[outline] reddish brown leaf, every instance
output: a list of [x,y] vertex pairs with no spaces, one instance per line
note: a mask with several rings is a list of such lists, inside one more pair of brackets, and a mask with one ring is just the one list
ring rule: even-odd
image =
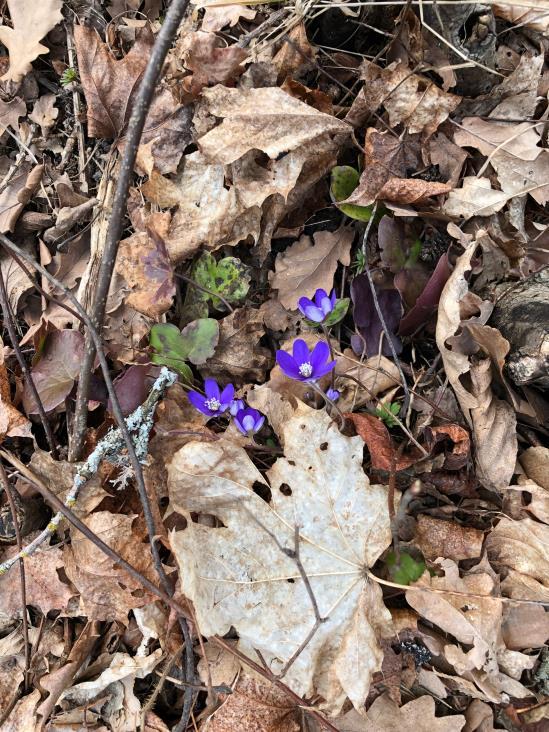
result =
[[392,443],[390,435],[386,427],[381,420],[372,415],[362,413],[358,414],[346,413],[345,417],[354,423],[356,432],[365,442],[369,450],[372,467],[377,470],[403,470],[416,462],[418,456],[399,456],[394,464],[395,454],[395,449]]
[[227,86],[233,85],[235,81],[245,70],[242,64],[248,54],[246,50],[235,45],[226,47],[221,39],[213,33],[199,32],[190,33],[185,41],[186,51],[184,55],[186,68],[193,72],[191,76],[186,77],[183,81],[184,89],[191,98],[196,98],[204,87],[221,83]]
[[470,454],[470,440],[468,432],[463,428],[456,424],[443,424],[445,425],[432,426],[426,428],[426,438],[431,452],[437,443],[444,441],[448,439],[454,444],[450,452],[445,450],[445,461],[443,467],[449,470],[458,470],[466,465]]

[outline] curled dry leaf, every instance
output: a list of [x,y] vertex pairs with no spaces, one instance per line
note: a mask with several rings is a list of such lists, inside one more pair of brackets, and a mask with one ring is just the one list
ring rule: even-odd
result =
[[[272,498],[268,504],[252,490],[256,482],[266,482],[241,448],[226,440],[213,444],[190,442],[175,455],[168,472],[171,506],[188,517],[187,529],[171,534],[172,549],[181,568],[182,592],[193,602],[203,635],[224,634],[232,627],[239,633],[241,650],[253,657],[257,648],[274,674],[280,672],[307,638],[315,622],[310,597],[296,565],[285,549],[295,550],[295,532],[299,530],[299,554],[322,617],[327,617],[284,675],[284,682],[300,695],[320,694],[329,713],[337,713],[347,697],[360,709],[367,695],[373,672],[380,670],[383,655],[379,642],[380,634],[389,633],[390,617],[382,602],[380,588],[365,577],[364,569],[371,566],[391,541],[386,487],[370,484],[362,469],[362,439],[341,436],[325,412],[312,410],[301,404],[282,426],[280,433],[286,452],[267,473]],[[190,512],[215,514],[224,527],[217,529],[193,522]]]
[[449,440],[454,444],[450,453],[445,452],[445,461],[443,467],[449,470],[458,470],[466,465],[470,454],[470,441],[468,432],[461,426],[454,424],[443,424],[441,425],[426,427],[426,438],[431,451],[437,443],[447,440]]
[[384,69],[366,60],[361,67],[361,77],[365,82],[350,110],[349,117],[357,120],[366,113],[374,113],[382,104],[388,112],[391,128],[403,123],[409,133],[423,133],[428,136],[434,133],[441,123],[447,119],[450,113],[456,109],[461,100],[459,96],[441,91],[430,79],[411,73],[406,64],[394,62]]
[[402,470],[410,466],[418,459],[419,455],[411,456],[402,455],[397,457],[395,448],[393,444],[388,430],[382,420],[372,415],[362,413],[358,414],[346,413],[345,417],[353,422],[357,433],[364,441],[368,447],[372,468],[385,471]]
[[522,466],[529,478],[531,479],[547,491],[549,491],[549,448],[541,446],[537,446],[529,448],[522,453],[519,459]]
[[42,0],[38,4],[32,0],[8,0],[8,6],[13,27],[11,28],[5,24],[0,27],[0,40],[9,51],[10,65],[8,70],[0,79],[19,82],[27,72],[31,70],[31,63],[40,55],[48,53],[49,49],[39,42],[63,19],[61,10],[63,5],[62,0]]
[[205,12],[202,22],[202,30],[207,31],[216,32],[227,26],[235,26],[241,18],[248,20],[254,20],[257,11],[244,5],[237,4],[217,5],[217,0],[198,0],[192,3],[198,8],[203,8]]
[[[514,410],[508,403],[497,398],[491,390],[491,363],[488,358],[472,364],[469,354],[454,337],[460,327],[464,324],[460,310],[466,304],[469,287],[466,275],[472,269],[471,261],[477,245],[473,242],[458,260],[454,270],[445,286],[440,299],[436,335],[437,345],[441,354],[445,370],[468,424],[473,427],[476,465],[479,479],[484,486],[493,489],[502,489],[507,487],[514,472],[517,452],[516,419]],[[466,374],[470,374],[471,386],[467,389],[462,378]]]
[[271,288],[278,290],[278,299],[285,308],[295,311],[299,299],[304,296],[311,297],[319,287],[330,293],[334,276],[339,262],[348,267],[350,263],[350,250],[355,235],[352,229],[342,227],[335,232],[325,231],[318,231],[313,234],[314,244],[309,236],[305,235],[282,253],[277,256],[275,264],[275,272],[270,279]]
[[505,20],[518,27],[525,26],[542,33],[546,35],[549,31],[549,9],[546,4],[537,0],[532,0],[527,5],[500,3],[494,3],[493,7],[493,11],[495,15]]
[[3,132],[4,128],[10,127],[15,131],[19,129],[18,119],[26,114],[26,103],[19,97],[15,97],[8,101],[0,100],[0,128]]
[[236,45],[224,46],[222,39],[210,32],[198,31],[188,33],[184,39],[184,66],[193,73],[182,81],[184,90],[192,99],[198,97],[203,88],[217,84],[232,85],[245,69],[243,63],[248,54],[246,50]]
[[278,72],[278,77],[279,81],[283,81],[287,77],[299,73],[304,73],[310,65],[310,62],[314,60],[315,52],[308,40],[305,25],[302,21],[293,28],[287,35],[280,48],[273,58],[272,62]]
[[0,194],[0,232],[5,233],[9,231],[13,232],[16,223],[22,211],[34,194],[40,183],[44,169],[44,165],[37,165],[32,167],[30,163],[24,162],[20,165],[16,174],[12,177],[7,186]]
[[53,94],[44,94],[35,102],[32,113],[28,117],[35,123],[40,126],[43,136],[46,137],[50,129],[54,124],[59,114],[59,109],[55,108],[56,96]]
[[8,374],[3,355],[3,345],[0,338],[0,347],[2,350],[0,353],[0,441],[2,441],[7,437],[25,437],[32,438],[31,425],[24,415],[19,412],[12,404],[11,393]]
[[[338,405],[342,412],[350,411],[371,402],[379,395],[400,384],[400,375],[396,363],[381,355],[360,361],[351,349],[346,349],[338,357],[335,370],[336,376],[336,387],[341,394]],[[358,379],[358,383],[353,380]]]
[[[91,620],[115,620],[126,625],[129,610],[150,603],[154,598],[131,576],[108,557],[88,539],[78,532],[74,532],[70,546],[64,548],[64,563],[66,574],[80,593],[80,603],[79,614],[87,616]],[[94,512],[84,519],[89,528],[131,564],[152,581],[156,580],[152,564],[152,560],[149,552],[143,550],[143,537],[133,525],[136,517],[122,514],[113,514],[107,511]]]

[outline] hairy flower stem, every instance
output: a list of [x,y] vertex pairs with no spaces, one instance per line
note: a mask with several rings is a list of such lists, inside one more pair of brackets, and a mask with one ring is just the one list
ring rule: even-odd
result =
[[336,412],[339,418],[340,424],[340,430],[344,430],[346,423],[346,419],[341,411],[334,401],[329,398],[326,394],[315,382],[312,381],[308,383],[318,395],[319,394],[324,401],[325,402],[330,405],[332,409]]
[[[330,357],[332,361],[336,360],[334,353],[333,347],[330,338],[330,329],[325,326],[327,325],[321,324],[322,331],[330,350]],[[335,368],[331,372],[331,388],[333,389],[335,386]]]

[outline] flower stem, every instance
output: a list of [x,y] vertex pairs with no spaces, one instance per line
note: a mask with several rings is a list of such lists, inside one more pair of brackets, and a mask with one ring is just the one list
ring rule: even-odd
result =
[[314,381],[310,381],[309,384],[313,389],[313,390],[319,394],[326,403],[330,405],[337,414],[339,418],[340,422],[340,429],[343,430],[346,423],[346,419],[341,411],[334,401],[329,398],[326,394]]

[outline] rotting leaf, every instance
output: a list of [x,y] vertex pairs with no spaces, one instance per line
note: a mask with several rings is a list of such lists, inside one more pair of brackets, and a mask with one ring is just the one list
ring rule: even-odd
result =
[[153,351],[151,358],[152,362],[161,365],[165,365],[179,373],[185,381],[192,382],[192,372],[186,362],[187,360],[196,365],[200,365],[213,355],[219,338],[219,326],[216,320],[208,318],[203,318],[191,322],[181,332],[174,324],[155,324],[151,330],[150,337],[150,344]]
[[[323,707],[331,713],[337,713],[348,696],[358,709],[365,702],[373,672],[380,670],[383,655],[378,639],[386,633],[391,634],[389,614],[383,605],[380,588],[365,577],[364,569],[371,566],[391,541],[386,487],[370,484],[362,469],[362,439],[341,436],[325,412],[308,409],[301,403],[294,414],[283,422],[280,434],[285,453],[267,473],[272,496],[269,504],[253,492],[254,481],[266,482],[241,448],[226,440],[211,445],[192,441],[176,453],[168,471],[171,507],[189,517],[187,528],[170,535],[173,550],[181,569],[182,592],[193,602],[203,635],[225,634],[232,626],[239,633],[241,650],[253,657],[258,648],[271,671],[278,673],[306,639],[314,623],[313,607],[295,563],[276,543],[274,537],[284,549],[294,549],[295,527],[299,527],[299,552],[322,616],[328,616],[284,676],[284,682],[300,695],[320,694],[325,700]],[[189,512],[214,513],[223,523],[223,528],[213,528],[193,522]]]
[[330,191],[339,209],[350,218],[363,221],[369,221],[372,215],[372,206],[360,206],[353,204],[339,203],[350,197],[359,184],[360,174],[356,169],[349,166],[335,166],[331,172],[331,182]]
[[194,264],[191,270],[190,276],[193,281],[204,288],[203,291],[189,283],[184,306],[184,316],[190,319],[198,317],[207,317],[209,301],[215,309],[220,310],[227,309],[220,297],[232,304],[242,301],[248,292],[250,285],[250,268],[243,264],[241,260],[236,257],[223,257],[218,263],[210,253],[204,252]]

